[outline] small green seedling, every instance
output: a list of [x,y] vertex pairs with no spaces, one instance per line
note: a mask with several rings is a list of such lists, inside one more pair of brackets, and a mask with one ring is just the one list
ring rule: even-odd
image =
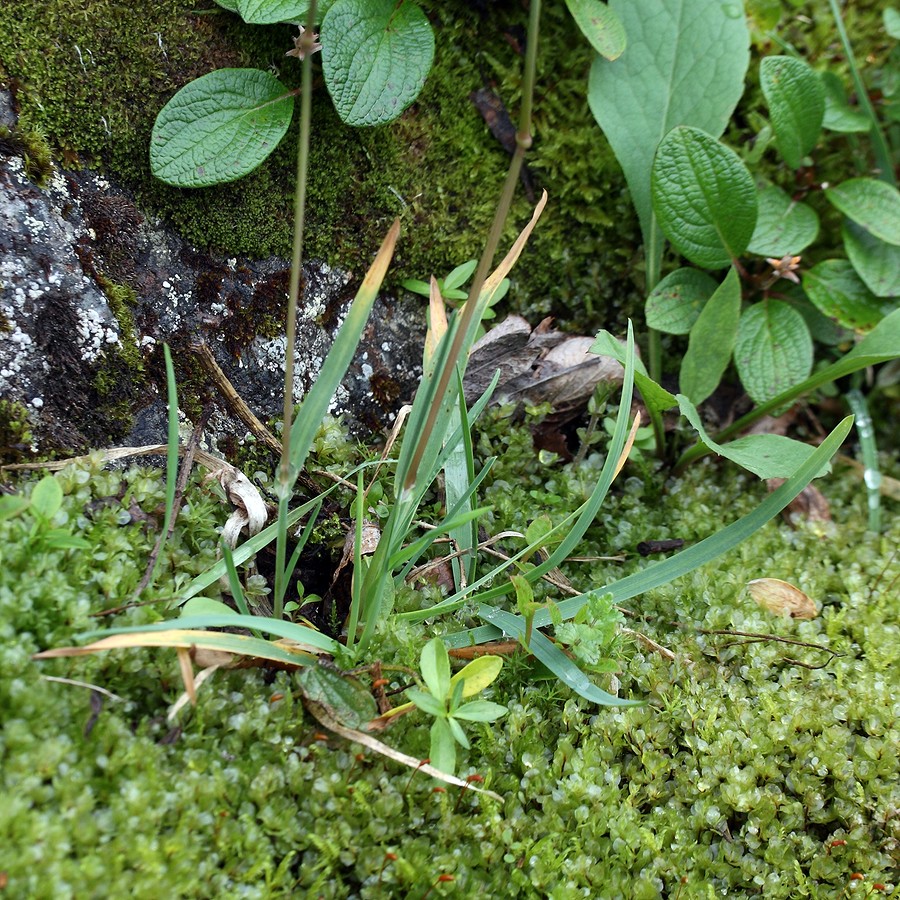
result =
[[13,495],[0,497],[0,520],[13,518],[28,510],[32,513],[34,520],[29,537],[36,549],[46,550],[57,549],[90,549],[91,545],[87,540],[71,533],[67,528],[53,527],[53,521],[61,509],[63,502],[63,492],[59,481],[52,475],[48,474],[35,486],[29,499]]
[[502,667],[503,661],[499,656],[486,655],[472,661],[451,678],[449,656],[444,642],[439,638],[434,638],[425,645],[420,658],[421,673],[428,690],[408,689],[406,693],[411,703],[424,712],[435,717],[430,734],[430,759],[432,766],[453,775],[456,767],[456,744],[469,750],[470,744],[459,721],[492,722],[507,713],[506,707],[489,701],[475,701],[464,703],[467,698],[480,692],[495,680]]

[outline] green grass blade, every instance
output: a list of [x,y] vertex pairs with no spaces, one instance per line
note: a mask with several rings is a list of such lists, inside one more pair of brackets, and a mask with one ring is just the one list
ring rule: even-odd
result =
[[[642,701],[630,700],[617,697],[594,685],[581,669],[556,645],[540,632],[533,629],[527,649],[563,682],[579,695],[590,701],[604,706],[627,707],[642,705]],[[521,618],[499,609],[487,609],[479,612],[479,616],[490,622],[504,633],[523,642],[525,632],[525,623]]]
[[867,493],[868,530],[878,534],[881,529],[881,503],[880,488],[882,477],[878,462],[877,448],[872,420],[865,397],[859,390],[854,388],[847,392],[847,399],[855,418],[858,436],[863,459],[863,478]]
[[206,614],[208,615],[185,616],[179,619],[147,625],[93,630],[76,635],[80,640],[117,634],[142,633],[150,633],[175,629],[186,631],[214,628],[247,628],[295,641],[332,654],[341,647],[336,641],[320,632],[303,625],[267,617],[231,614],[227,615]]
[[[854,420],[852,416],[844,419],[785,483],[765,498],[754,511],[697,544],[669,558],[614,583],[565,600],[556,605],[564,620],[573,618],[591,596],[598,594],[612,594],[612,602],[618,604],[670,582],[704,565],[737,546],[782,511],[813,479],[824,463],[835,454],[851,429]],[[473,640],[474,631],[466,631],[447,636],[444,641],[451,647],[466,646]],[[550,613],[539,609],[533,620],[533,628],[543,627],[550,624]],[[478,630],[479,643],[500,637],[499,631]],[[492,608],[484,606],[477,614],[485,618]],[[524,619],[517,617],[516,629],[524,631]]]
[[[461,511],[469,511],[472,505],[471,494],[468,489],[474,477],[474,464],[471,434],[461,376],[457,368],[457,405],[448,423],[448,428],[461,430],[461,440],[445,460],[443,468],[446,503],[448,508],[461,504]],[[471,580],[470,573],[475,560],[475,547],[477,543],[477,520],[471,520],[464,524],[453,528],[448,534],[460,552],[459,556],[453,558],[451,564],[455,585],[458,589],[466,581]]]
[[304,464],[314,438],[336,390],[356,352],[363,331],[391,259],[400,229],[399,220],[395,220],[366,275],[355,297],[314,384],[298,409],[291,431],[291,463],[292,484]]
[[234,602],[241,614],[247,616],[251,615],[243,590],[234,561],[231,548],[223,541],[221,544],[222,555],[225,563],[230,588]]

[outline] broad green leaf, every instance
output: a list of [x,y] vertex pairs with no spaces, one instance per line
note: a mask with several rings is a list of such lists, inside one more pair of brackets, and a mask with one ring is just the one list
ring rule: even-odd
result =
[[231,12],[238,13],[239,11],[239,0],[214,0],[221,7]]
[[813,359],[813,342],[808,328],[802,315],[786,303],[769,299],[757,303],[746,310],[741,317],[734,352],[734,360],[743,385],[752,399],[757,403],[765,402],[804,380],[811,371]]
[[706,302],[713,294],[717,287],[715,280],[705,273],[693,268],[681,268],[674,271],[661,280],[648,296],[645,306],[645,316],[647,325],[660,331],[672,334],[686,334],[690,332]]
[[[757,475],[760,479],[779,478],[788,478],[813,457],[816,448],[780,435],[766,434],[749,435],[725,444],[719,444],[710,437],[705,430],[696,407],[684,395],[679,395],[679,404],[682,412],[700,435],[702,442],[715,452]],[[820,477],[830,471],[830,456],[821,462],[820,466],[811,477]]]
[[434,54],[434,36],[426,15],[417,4],[409,2],[398,5],[394,0],[337,0],[325,16],[321,24],[322,62],[326,84],[339,115],[346,124],[357,126],[373,126],[388,122],[398,117],[417,97],[431,67]]
[[273,151],[289,127],[293,112],[293,96],[273,75],[257,69],[220,69],[192,81],[176,93],[158,114],[151,136],[150,159],[152,175],[177,187],[202,187],[238,179],[259,166]]
[[885,7],[883,11],[882,15],[885,32],[892,38],[896,40],[900,40],[900,12],[894,7]]
[[47,474],[34,486],[30,499],[31,508],[35,515],[46,520],[52,519],[61,508],[63,500],[63,492],[60,483],[53,475]]
[[861,332],[869,331],[895,307],[894,303],[874,296],[860,278],[849,261],[841,259],[831,259],[823,261],[804,273],[802,281],[804,290],[812,303],[825,315],[847,328]]
[[826,198],[850,219],[865,228],[874,236],[893,245],[900,245],[900,192],[893,186],[884,181],[871,178],[854,178],[825,190]]
[[432,695],[439,699],[447,698],[451,689],[451,681],[449,657],[444,643],[438,638],[433,638],[423,647],[420,658],[420,666],[422,677]]
[[468,721],[489,722],[494,721],[499,718],[508,713],[508,708],[499,704],[488,701],[473,701],[462,706],[454,713],[454,717]]
[[455,774],[456,760],[456,745],[447,718],[436,718],[431,727],[430,734],[430,751],[429,756],[431,765],[438,770],[451,774]]
[[500,656],[486,655],[474,659],[451,677],[451,689],[459,680],[463,682],[462,696],[464,699],[475,695],[490,685],[498,677],[503,665],[503,660]]
[[769,107],[771,121],[775,132],[776,143],[786,163],[793,169],[799,168],[805,155],[815,146],[821,131],[825,109],[825,92],[818,75],[801,59],[783,56],[767,56],[760,65],[760,84]]
[[900,247],[882,241],[870,234],[867,230],[852,222],[846,222],[842,229],[842,235],[847,255],[855,270],[870,291],[877,297],[884,298],[900,296]]
[[357,679],[327,666],[319,665],[309,665],[296,674],[296,680],[306,698],[325,707],[332,718],[352,728],[362,728],[379,714],[372,693]]
[[747,249],[752,253],[769,258],[779,258],[798,255],[815,240],[819,229],[818,214],[809,206],[793,199],[778,186],[770,185],[760,190],[758,197],[758,216],[755,229]]
[[741,293],[737,272],[733,267],[705,306],[690,333],[689,345],[681,366],[679,381],[681,391],[697,404],[709,397],[717,387],[730,360],[735,343],[740,315]]
[[250,24],[268,24],[294,22],[300,22],[306,14],[309,6],[309,0],[237,0],[238,11],[244,21]]
[[660,144],[652,167],[652,186],[653,206],[661,228],[675,247],[694,264],[710,269],[723,268],[745,251],[754,232],[757,215],[757,196],[752,176],[736,153],[708,134],[696,128],[679,126],[666,135]]
[[867,133],[871,127],[871,121],[865,113],[849,105],[845,89],[838,76],[832,72],[822,72],[820,76],[825,93],[825,113],[823,123],[823,127],[839,133]]
[[654,220],[651,199],[651,168],[658,144],[677,125],[691,125],[717,137],[722,134],[741,95],[749,60],[749,33],[740,3],[717,0],[611,0],[610,9],[618,16],[628,37],[628,45],[619,59],[612,62],[597,56],[591,68],[588,97],[591,111],[609,141],[625,175],[642,228],[648,260],[657,267],[663,244]]
[[597,0],[565,0],[568,8],[580,30],[597,53],[608,60],[615,60],[624,52],[626,44],[626,33],[620,20],[607,4]]

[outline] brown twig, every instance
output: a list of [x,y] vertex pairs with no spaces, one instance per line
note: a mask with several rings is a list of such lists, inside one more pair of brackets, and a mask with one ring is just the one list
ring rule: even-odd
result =
[[203,341],[191,343],[191,350],[196,354],[199,361],[210,377],[221,395],[229,411],[244,423],[251,432],[268,448],[277,455],[281,454],[282,448],[281,443],[257,417],[237,392],[215,359],[208,346]]
[[747,640],[737,641],[722,645],[721,650],[731,646],[739,646],[747,644],[767,642],[778,642],[818,650],[830,654],[829,659],[820,665],[814,665],[790,658],[784,657],[786,662],[813,670],[822,668],[835,658],[843,655],[829,648],[813,643],[769,634],[726,630],[714,630],[698,629],[699,633],[703,634],[744,638]]

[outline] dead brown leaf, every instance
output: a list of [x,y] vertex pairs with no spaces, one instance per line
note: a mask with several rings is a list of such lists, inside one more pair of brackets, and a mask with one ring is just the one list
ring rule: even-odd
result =
[[748,588],[751,595],[758,604],[774,614],[797,619],[813,619],[818,615],[815,603],[805,593],[786,581],[772,578],[759,578],[748,583]]

